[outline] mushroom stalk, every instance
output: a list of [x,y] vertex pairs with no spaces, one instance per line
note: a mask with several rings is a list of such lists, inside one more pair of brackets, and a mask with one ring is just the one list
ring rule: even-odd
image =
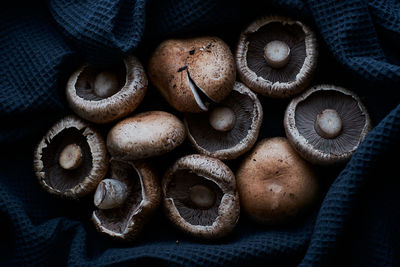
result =
[[112,209],[120,206],[126,199],[128,194],[127,191],[127,186],[122,182],[118,180],[112,179],[103,179],[99,184],[95,193],[94,198],[94,204],[97,208],[102,209]]
[[189,193],[190,199],[198,208],[203,209],[207,209],[213,206],[215,202],[215,198],[216,198],[215,194],[211,189],[206,186],[199,184],[191,187]]
[[59,158],[59,163],[62,168],[66,170],[73,170],[79,167],[82,162],[83,158],[82,150],[81,150],[80,146],[79,146],[75,144],[68,144],[61,152]]
[[281,68],[285,66],[288,62],[290,58],[290,49],[288,45],[284,42],[276,40],[268,43],[264,48],[264,57],[268,64],[273,68]]
[[99,96],[99,97],[106,98],[111,96],[117,92],[119,88],[118,87],[118,78],[115,73],[108,71],[104,71],[97,74],[97,75],[94,82],[94,90],[95,94]]
[[209,118],[209,122],[210,124],[215,130],[220,131],[227,131],[231,130],[234,126],[236,121],[236,117],[234,112],[230,108],[226,107],[216,107],[210,114]]
[[336,137],[341,133],[342,129],[342,121],[337,111],[332,109],[325,109],[319,114],[317,116],[314,127],[315,127],[316,132],[322,137],[327,139],[331,139]]

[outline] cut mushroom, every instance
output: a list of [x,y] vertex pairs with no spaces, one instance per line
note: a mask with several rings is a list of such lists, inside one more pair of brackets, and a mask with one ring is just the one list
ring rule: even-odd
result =
[[134,116],[125,119],[116,124],[109,132],[107,138],[107,147],[109,152],[114,158],[124,160],[136,160],[164,154],[171,151],[183,143],[186,137],[186,133],[184,125],[177,117],[169,113],[162,111],[151,111],[138,114]]
[[106,70],[87,65],[81,67],[71,75],[66,88],[66,95],[69,105],[76,114],[85,119],[97,123],[109,123],[125,116],[134,111],[140,103],[144,97],[147,89],[147,77],[141,64],[135,56],[129,56],[119,65]]
[[255,93],[254,93],[241,83],[236,82],[230,95],[220,103],[213,108],[210,112],[194,114],[189,113],[185,115],[185,120],[184,120],[188,135],[190,141],[199,153],[225,160],[234,159],[251,149],[257,139],[261,125],[263,116],[262,106]]
[[95,189],[97,185],[105,176],[108,168],[108,163],[105,144],[101,135],[93,128],[84,121],[77,117],[73,116],[67,116],[55,124],[46,134],[36,148],[34,155],[34,167],[37,178],[43,187],[50,193],[71,198],[78,198],[83,196]]
[[284,123],[286,134],[289,140],[296,150],[307,160],[313,163],[323,165],[343,162],[349,159],[362,141],[371,128],[370,118],[366,109],[357,96],[350,91],[340,87],[331,85],[320,85],[311,88],[291,101],[285,112]]
[[263,95],[278,98],[285,98],[290,97],[301,92],[310,82],[317,63],[317,43],[314,33],[306,26],[302,23],[288,18],[276,16],[270,16],[257,20],[247,27],[240,37],[236,52],[236,62],[240,79],[252,90]]
[[191,235],[203,238],[212,239],[223,237],[230,233],[234,228],[239,218],[240,207],[235,178],[231,170],[220,160],[201,155],[190,155],[179,159],[175,163],[166,173],[162,181],[162,188],[164,196],[164,210],[168,217],[178,228]]
[[111,179],[105,179],[99,184],[94,197],[94,203],[97,208],[92,215],[92,220],[99,232],[116,239],[121,240],[129,241],[137,237],[141,232],[146,223],[158,207],[161,199],[161,192],[157,177],[154,170],[145,162],[127,162],[111,160]]
[[198,38],[180,39],[172,39],[162,42],[154,51],[150,59],[148,69],[149,76],[152,82],[166,99],[171,106],[181,112],[200,112],[207,111],[210,104],[214,102],[220,102],[231,92],[236,76],[236,69],[233,56],[228,46],[220,39],[216,37],[196,37]]

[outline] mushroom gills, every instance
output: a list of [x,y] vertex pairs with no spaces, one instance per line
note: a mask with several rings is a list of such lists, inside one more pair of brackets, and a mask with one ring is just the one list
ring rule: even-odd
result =
[[189,71],[186,69],[188,83],[193,94],[195,98],[195,100],[197,104],[203,111],[207,111],[208,109],[208,107],[212,101],[208,95],[204,92],[204,90],[199,87],[193,80],[190,75]]

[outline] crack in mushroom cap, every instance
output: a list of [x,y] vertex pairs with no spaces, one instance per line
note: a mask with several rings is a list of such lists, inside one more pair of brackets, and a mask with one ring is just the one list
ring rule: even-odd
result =
[[128,196],[122,205],[112,209],[96,209],[92,215],[92,220],[98,231],[112,238],[123,241],[130,241],[134,239],[141,233],[143,228],[160,204],[161,198],[161,192],[157,176],[154,171],[147,162],[143,161],[129,162],[120,161],[111,159],[111,178],[123,182],[127,187]]
[[235,124],[230,131],[217,131],[209,124],[209,112],[205,113],[191,114],[185,114],[184,122],[188,133],[189,140],[199,153],[225,160],[233,159],[238,157],[249,150],[255,143],[257,139],[262,122],[263,114],[262,106],[255,93],[239,82],[235,82],[233,90],[229,96],[216,106],[222,106],[230,108],[236,114],[236,119]]
[[117,76],[119,89],[117,92],[108,97],[99,97],[94,90],[94,84],[97,76],[102,71],[92,66],[86,65],[81,67],[71,75],[66,87],[66,95],[69,105],[76,114],[85,119],[95,123],[109,123],[125,116],[132,112],[136,109],[143,99],[147,90],[148,81],[142,65],[135,56],[130,55],[123,60],[123,64],[105,72],[112,72]]
[[[343,162],[349,159],[364,139],[371,128],[371,124],[369,114],[359,98],[352,92],[344,88],[332,85],[319,85],[311,88],[292,100],[285,111],[284,124],[286,134],[289,140],[302,157],[315,164],[319,164],[323,165]],[[327,109],[334,109],[339,115],[342,122],[342,128],[340,133],[334,138],[323,138],[317,132],[314,125],[318,114]]]
[[[251,89],[260,94],[272,97],[281,98],[290,97],[302,91],[310,83],[312,76],[317,64],[317,58],[318,54],[315,34],[307,26],[300,22],[288,18],[277,16],[270,16],[261,18],[253,22],[240,36],[236,51],[236,62],[240,79]],[[280,68],[274,68],[268,65],[264,58],[264,48],[270,41],[283,41],[289,46],[291,53],[290,58],[285,66]]]
[[[105,176],[108,168],[108,162],[106,148],[103,138],[94,128],[81,119],[75,116],[68,116],[58,121],[55,125],[54,124],[39,143],[34,152],[34,167],[35,173],[41,185],[50,193],[71,198],[78,198],[83,196],[94,190],[97,185]],[[83,156],[82,162],[76,169],[70,170],[63,169],[59,164],[59,160],[60,154],[64,148],[71,144],[76,144],[80,146]]]
[[[217,159],[202,155],[188,155],[177,160],[173,166],[166,172],[162,181],[162,188],[164,196],[164,210],[167,216],[178,228],[187,233],[198,237],[211,239],[223,237],[231,232],[236,225],[239,218],[240,207],[235,178],[231,170],[221,161]],[[211,208],[205,210],[194,207],[188,202],[190,187],[200,184],[214,190],[217,199]],[[203,216],[211,216],[206,218]]]

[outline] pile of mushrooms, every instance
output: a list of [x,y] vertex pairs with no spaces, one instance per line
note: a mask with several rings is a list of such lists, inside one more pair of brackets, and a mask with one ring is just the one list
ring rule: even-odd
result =
[[[254,21],[241,33],[234,56],[229,46],[222,39],[212,36],[165,40],[156,47],[151,56],[147,68],[151,83],[172,107],[177,111],[175,115],[162,110],[154,110],[140,113],[134,112],[145,96],[148,85],[145,69],[134,55],[128,55],[118,64],[103,69],[85,63],[71,75],[66,87],[66,99],[74,114],[61,119],[51,127],[36,147],[34,154],[34,171],[40,183],[49,193],[71,199],[78,199],[91,194],[93,198],[92,221],[99,232],[114,239],[128,241],[136,239],[145,228],[146,224],[161,205],[163,213],[176,228],[191,236],[204,239],[216,239],[229,235],[237,225],[241,212],[256,222],[267,225],[284,223],[297,217],[313,206],[320,193],[319,181],[313,166],[344,163],[349,159],[372,127],[365,107],[354,93],[347,89],[332,85],[319,85],[306,89],[312,79],[318,56],[316,38],[311,29],[301,22],[286,17],[270,16]],[[263,119],[263,108],[257,94],[274,98],[291,98],[283,119],[286,137],[263,138],[257,142]],[[155,168],[162,155],[170,153],[186,142],[193,148],[180,157],[159,177]],[[235,174],[231,169],[235,158],[240,161]],[[106,133],[98,129],[96,124],[101,124]]]

